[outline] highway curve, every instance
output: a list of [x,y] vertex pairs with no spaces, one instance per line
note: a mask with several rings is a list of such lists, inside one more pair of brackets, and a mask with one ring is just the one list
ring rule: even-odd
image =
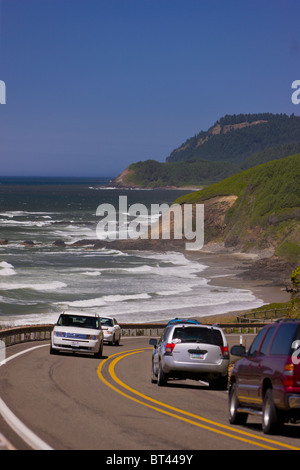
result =
[[7,362],[0,366],[0,411],[2,415],[0,422],[0,430],[16,449],[92,450],[173,451],[183,455],[199,450],[269,450],[278,449],[287,450],[300,449],[300,425],[288,425],[283,436],[267,436],[262,433],[259,418],[250,418],[246,426],[229,426],[227,414],[227,391],[210,391],[206,384],[192,381],[172,381],[164,388],[150,382],[151,350],[147,338],[123,338],[120,347],[104,345],[104,359],[69,354],[49,355],[49,344],[44,342],[21,344],[7,348]]

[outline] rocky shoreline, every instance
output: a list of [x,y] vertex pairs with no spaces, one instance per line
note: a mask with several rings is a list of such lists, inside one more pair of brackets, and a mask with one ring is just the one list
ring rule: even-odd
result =
[[[97,249],[108,248],[123,251],[139,250],[140,251],[179,251],[189,256],[191,255],[212,260],[221,256],[229,258],[233,256],[236,260],[241,259],[243,270],[236,275],[244,280],[255,281],[253,280],[268,281],[270,285],[279,286],[289,284],[291,272],[297,267],[281,258],[274,256],[271,251],[239,252],[233,248],[227,247],[222,243],[209,243],[203,247],[201,251],[190,251],[185,249],[185,244],[187,240],[182,239],[178,240],[148,239],[120,239],[116,240],[82,239],[72,243],[67,243],[60,239],[54,240],[52,246],[60,248],[69,247],[83,247]],[[24,240],[21,244],[27,247],[33,247],[39,245],[32,240]],[[9,245],[9,240],[0,240],[0,245]]]

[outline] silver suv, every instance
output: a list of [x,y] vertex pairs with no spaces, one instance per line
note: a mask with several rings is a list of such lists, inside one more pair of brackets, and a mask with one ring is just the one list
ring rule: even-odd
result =
[[216,389],[227,389],[228,377],[229,355],[228,347],[226,339],[222,329],[216,326],[180,324],[174,324],[166,327],[160,339],[150,339],[149,343],[154,346],[152,357],[152,365],[151,380],[161,386],[166,385],[169,378],[176,379],[186,379],[201,380],[209,382],[210,387]]

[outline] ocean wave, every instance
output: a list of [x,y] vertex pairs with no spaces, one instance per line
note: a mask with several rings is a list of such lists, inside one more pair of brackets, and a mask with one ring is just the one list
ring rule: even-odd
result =
[[39,212],[21,211],[3,211],[5,212],[0,212],[0,216],[9,217],[7,218],[22,217],[32,215],[40,215],[44,217],[47,217],[52,218],[48,215],[50,214],[54,214],[51,212]]
[[85,307],[87,308],[104,306],[110,303],[116,303],[128,301],[139,300],[144,300],[152,297],[148,294],[135,294],[129,295],[123,294],[125,295],[119,294],[121,295],[110,295],[97,298],[93,298],[84,300],[80,300],[65,302],[58,302],[55,304],[66,304],[70,307],[81,307],[81,308]]
[[263,305],[263,301],[257,298],[249,291],[243,295],[238,292],[235,298],[230,295],[224,297],[222,296],[214,298],[210,295],[200,297],[196,295],[174,296],[174,300],[171,304],[169,300],[162,300],[163,298],[152,297],[150,302],[141,304],[140,302],[134,303],[129,303],[125,302],[118,305],[117,313],[114,306],[104,305],[102,307],[103,314],[111,315],[114,314],[119,321],[125,321],[123,317],[133,320],[137,318],[141,319],[136,321],[141,321],[147,317],[149,321],[158,315],[162,319],[171,318],[175,316],[204,316],[241,310],[242,311],[251,308],[255,308]]
[[135,256],[144,259],[152,260],[148,263],[138,266],[122,268],[118,267],[113,269],[127,273],[137,274],[146,273],[144,274],[152,273],[156,275],[169,277],[170,276],[185,278],[194,277],[205,270],[207,266],[197,262],[188,259],[181,253],[172,252],[162,253],[149,252],[149,253],[144,252],[140,253],[136,253]]
[[162,296],[175,296],[182,293],[191,292],[195,286],[196,285],[191,285],[187,286],[178,286],[178,288],[176,288],[176,290],[173,289],[155,292],[155,295]]
[[49,226],[53,224],[53,221],[34,221],[30,220],[26,221],[19,221],[10,219],[8,220],[1,219],[0,222],[1,226],[11,226],[30,227],[42,227]]
[[144,265],[140,266],[127,268],[115,268],[119,271],[121,271],[129,273],[135,273],[139,274],[144,273],[148,273],[153,272],[154,268],[152,266],[148,265]]
[[146,293],[143,293],[139,294],[130,294],[128,295],[124,294],[120,294],[105,296],[103,296],[103,300],[106,302],[122,302],[130,300],[143,300],[151,298],[152,297],[148,294]]
[[[91,309],[101,307],[106,314],[123,315],[135,315],[142,312],[151,316],[154,312],[181,311],[187,311],[198,309],[199,316],[205,310],[209,310],[217,308],[227,311],[231,311],[236,307],[241,309],[245,309],[245,305],[260,305],[263,303],[253,295],[251,291],[247,290],[232,289],[216,292],[211,296],[212,289],[209,287],[203,290],[193,290],[193,286],[184,286],[174,290],[168,290],[151,293],[127,294],[115,294],[92,298],[72,301],[56,302],[57,305],[68,305],[68,307],[83,308]],[[163,300],[167,296],[173,296],[173,301],[170,305],[170,300]],[[118,304],[117,313],[115,304]]]
[[14,271],[14,266],[4,261],[2,262],[0,262],[0,276],[11,276],[16,274],[15,269]]
[[53,291],[67,287],[67,284],[63,282],[59,281],[54,281],[50,282],[38,284],[36,282],[34,285],[26,283],[5,283],[1,282],[0,285],[0,290],[15,290],[26,289],[38,291]]
[[140,254],[138,253],[136,254],[137,258],[139,256],[143,258],[156,260],[162,263],[171,264],[178,266],[188,266],[192,267],[200,272],[205,270],[208,266],[192,260],[187,258],[183,253],[170,251],[166,253],[152,252],[144,252]]
[[81,273],[84,275],[90,276],[94,277],[102,275],[101,270],[95,269],[93,270],[89,270]]
[[87,189],[93,190],[97,190],[95,191],[102,190],[113,190],[118,188],[115,187],[105,187],[107,186],[100,187],[102,186],[98,187],[89,186],[89,188]]
[[182,266],[179,268],[178,267],[157,266],[144,265],[142,266],[127,268],[116,268],[119,272],[123,272],[128,273],[140,275],[141,274],[152,274],[158,276],[162,276],[168,278],[176,278],[189,279],[193,278],[198,277],[198,275],[202,270],[197,267],[189,266]]

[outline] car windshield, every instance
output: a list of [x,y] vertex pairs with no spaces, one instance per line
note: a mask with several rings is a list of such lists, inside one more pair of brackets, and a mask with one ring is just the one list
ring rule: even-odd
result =
[[99,323],[98,318],[89,316],[62,314],[59,318],[58,322],[56,323],[60,326],[64,326],[77,327],[85,328],[98,329],[99,327]]
[[181,342],[195,342],[208,344],[212,344],[220,346],[223,346],[223,339],[220,330],[204,328],[186,327],[176,327],[173,334],[173,339],[181,340]]
[[101,318],[101,325],[104,326],[112,327],[114,326],[113,324],[113,320],[108,318]]

